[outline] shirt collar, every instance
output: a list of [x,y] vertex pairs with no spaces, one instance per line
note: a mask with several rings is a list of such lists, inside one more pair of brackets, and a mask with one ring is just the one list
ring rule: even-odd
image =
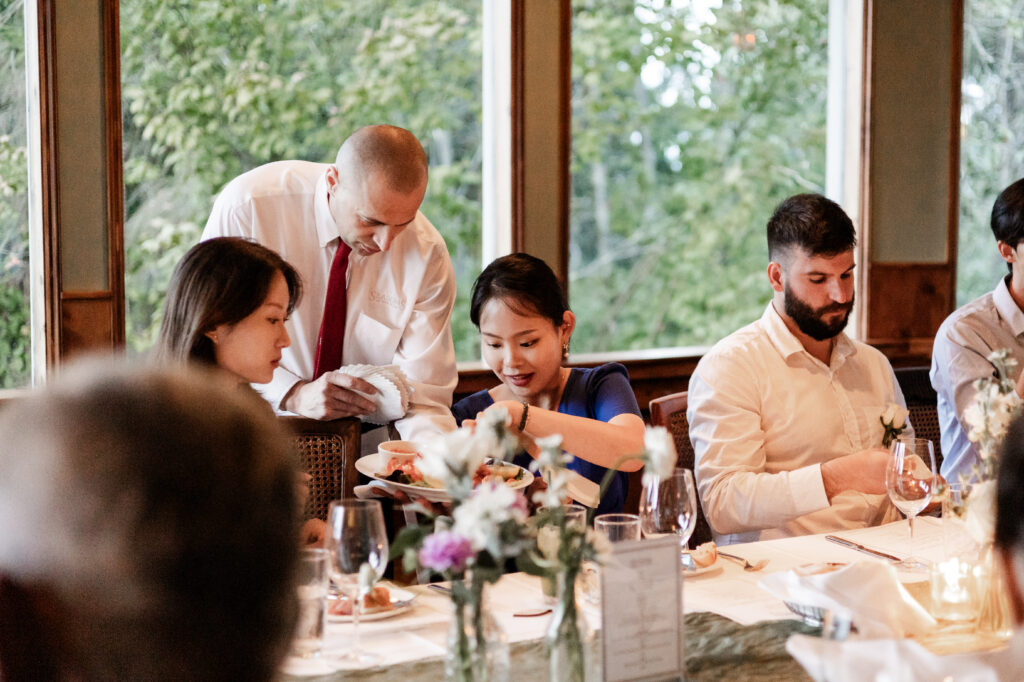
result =
[[[803,353],[809,358],[814,359],[806,350],[800,341],[790,330],[770,300],[761,319],[763,327],[771,342],[787,361],[791,356]],[[839,368],[848,356],[854,352],[855,348],[852,342],[844,332],[840,332],[833,347],[830,359],[830,367],[833,371]]]
[[993,293],[993,301],[996,309],[1002,319],[1006,321],[1012,332],[1015,336],[1019,336],[1024,333],[1024,314],[1011,295],[1008,288],[1007,281],[1010,276],[1008,275],[999,281],[999,283]]
[[328,194],[326,170],[317,181],[314,192],[314,217],[317,234],[320,246],[325,247],[332,241],[340,238],[338,228],[330,211],[328,200]]

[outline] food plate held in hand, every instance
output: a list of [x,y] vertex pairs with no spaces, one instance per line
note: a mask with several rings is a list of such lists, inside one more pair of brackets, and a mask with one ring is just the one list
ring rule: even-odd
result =
[[[451,498],[440,482],[424,476],[416,465],[416,458],[396,457],[389,459],[381,471],[380,466],[381,456],[377,453],[359,458],[355,463],[356,469],[361,473],[372,479],[385,483],[390,489],[403,492],[413,499],[422,498],[430,502],[449,502]],[[474,477],[474,486],[486,481],[502,482],[513,489],[522,489],[528,487],[534,479],[533,475],[525,469],[509,462],[494,461],[482,465]]]

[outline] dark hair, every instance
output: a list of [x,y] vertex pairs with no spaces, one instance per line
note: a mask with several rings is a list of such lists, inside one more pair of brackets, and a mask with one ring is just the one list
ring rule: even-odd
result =
[[485,304],[493,298],[504,299],[514,311],[533,313],[549,319],[557,329],[563,324],[564,313],[569,310],[563,288],[551,268],[542,260],[525,253],[515,253],[494,260],[480,273],[473,286],[470,313],[471,321],[479,328],[481,311]]
[[[1005,188],[997,198],[993,206],[991,217],[991,229],[997,241],[1001,241],[1015,249],[1021,241],[1024,241],[1024,177]],[[1012,273],[1012,264],[1007,263],[1008,268]]]
[[257,243],[237,237],[220,237],[199,243],[191,248],[177,265],[172,275],[157,343],[157,358],[167,362],[197,361],[216,365],[212,341],[205,334],[220,325],[240,322],[258,308],[265,299],[275,273],[280,272],[285,278],[289,292],[288,315],[292,312],[300,299],[302,290],[301,279],[296,270],[275,252]]
[[[267,680],[273,678],[287,650],[297,614],[293,579],[298,559],[299,503],[296,496],[296,470],[286,434],[259,399],[197,366],[163,369],[106,360],[75,364],[40,391],[4,409],[0,417],[0,438],[13,447],[0,449],[0,517],[6,520],[0,545],[0,573],[11,577],[25,593],[47,599],[22,605],[20,617],[50,645],[12,652],[29,668],[45,661],[61,678],[110,679]],[[10,635],[0,627],[0,677],[7,675],[4,638]]]
[[797,194],[786,199],[778,205],[767,225],[767,239],[770,259],[777,262],[794,246],[800,247],[811,255],[820,256],[834,256],[852,249],[856,244],[856,234],[851,220],[838,204],[819,194]]
[[1018,415],[1009,427],[1000,449],[999,460],[999,471],[997,485],[995,544],[1005,550],[1018,549],[1024,550],[1024,514],[1020,502],[1021,490],[1024,490],[1024,415]]

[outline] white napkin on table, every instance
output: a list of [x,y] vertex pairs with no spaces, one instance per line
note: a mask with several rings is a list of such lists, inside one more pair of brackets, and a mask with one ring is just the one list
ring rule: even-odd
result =
[[801,575],[792,570],[768,575],[758,583],[761,587],[784,601],[802,605],[849,612],[853,622],[862,636],[878,638],[901,637],[928,632],[936,627],[936,621],[907,591],[898,580],[896,570],[888,564],[873,562],[856,562],[834,571],[809,575]]
[[1024,671],[1024,632],[1018,631],[1011,640],[1008,647],[999,651],[938,656],[914,640],[870,639],[853,639],[842,642],[804,635],[792,635],[787,642],[786,649],[817,682],[941,682],[949,680],[960,682],[1019,682]]

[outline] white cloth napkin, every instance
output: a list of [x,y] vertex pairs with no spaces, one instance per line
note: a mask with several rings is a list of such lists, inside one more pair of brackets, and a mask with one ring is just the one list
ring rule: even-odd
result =
[[861,636],[878,638],[901,637],[928,632],[936,627],[936,622],[899,582],[895,568],[882,562],[854,562],[833,572],[802,575],[793,570],[771,574],[760,581],[761,587],[784,601],[836,611],[848,611]]
[[361,364],[345,365],[335,371],[340,374],[345,374],[365,380],[379,391],[375,394],[360,394],[375,403],[376,409],[371,413],[360,416],[361,421],[381,425],[404,417],[410,403],[412,388],[406,375],[397,365],[377,366]]
[[858,639],[841,642],[803,635],[792,635],[787,642],[786,649],[805,669],[812,678],[819,682],[941,682],[949,680],[960,682],[1018,682],[1024,674],[1024,632],[1017,631],[1006,648],[999,651],[941,656],[934,654],[914,640],[870,639]]

